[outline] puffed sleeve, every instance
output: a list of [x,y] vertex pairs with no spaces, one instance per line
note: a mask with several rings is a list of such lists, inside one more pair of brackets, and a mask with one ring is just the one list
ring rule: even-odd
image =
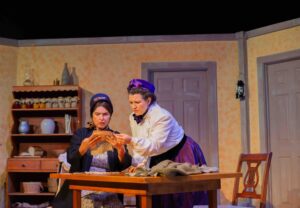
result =
[[87,152],[83,157],[79,152],[79,148],[83,139],[89,136],[87,130],[85,129],[80,129],[76,131],[72,137],[70,142],[70,146],[67,151],[67,160],[71,165],[71,167],[70,172],[83,171],[81,170],[85,168],[82,167],[82,164],[84,164],[83,160],[90,159],[91,156],[87,157],[86,158],[87,154],[90,154],[90,152]]
[[158,117],[157,117],[153,120],[151,122],[149,129],[145,130],[148,134],[147,138],[143,137],[132,137],[132,145],[135,151],[139,154],[143,156],[153,156],[161,154],[165,152],[181,141],[170,141],[169,137],[172,129],[173,118],[171,116],[167,115],[163,115]]

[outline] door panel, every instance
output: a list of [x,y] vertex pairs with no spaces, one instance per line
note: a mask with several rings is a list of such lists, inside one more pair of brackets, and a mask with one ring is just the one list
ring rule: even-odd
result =
[[190,136],[199,143],[206,157],[207,161],[210,161],[210,152],[208,147],[209,141],[208,122],[208,90],[207,71],[192,71],[184,70],[186,71],[166,72],[154,72],[154,83],[157,89],[156,93],[158,104],[170,111],[184,129],[186,134]]
[[272,160],[271,171],[272,193],[272,201],[273,207],[279,208],[288,207],[300,207],[300,185],[299,181],[300,169],[300,129],[300,59],[286,62],[269,65],[267,66],[269,109],[269,128],[270,136],[269,140],[270,148],[274,155]]

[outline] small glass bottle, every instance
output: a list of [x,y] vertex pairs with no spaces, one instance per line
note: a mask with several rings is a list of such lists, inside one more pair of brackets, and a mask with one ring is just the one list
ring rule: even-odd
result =
[[65,62],[64,67],[62,74],[61,81],[61,85],[68,85],[70,81],[70,75],[67,63],[66,64]]
[[27,70],[24,75],[25,77],[25,79],[23,83],[24,86],[32,86],[33,84],[32,75],[31,70]]

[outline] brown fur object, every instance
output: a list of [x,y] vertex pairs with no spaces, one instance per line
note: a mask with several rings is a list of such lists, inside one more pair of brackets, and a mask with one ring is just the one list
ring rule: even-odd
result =
[[97,135],[101,136],[100,142],[98,142],[96,146],[91,152],[92,155],[101,154],[107,151],[109,151],[113,150],[113,148],[111,144],[106,141],[106,138],[111,138],[111,137],[115,138],[114,134],[111,131],[95,130],[93,133]]

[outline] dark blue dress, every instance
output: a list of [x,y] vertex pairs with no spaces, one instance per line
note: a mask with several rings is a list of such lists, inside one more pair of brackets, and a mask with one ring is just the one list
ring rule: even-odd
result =
[[[89,149],[86,154],[82,156],[79,152],[79,147],[83,140],[91,135],[94,129],[86,128],[82,128],[77,130],[73,136],[71,140],[71,144],[67,151],[67,160],[71,165],[70,172],[82,172],[89,171],[92,163],[93,157]],[[65,181],[56,197],[55,197],[51,205],[55,208],[71,208],[73,204],[72,203],[73,195],[72,197],[72,192],[69,188],[69,182]],[[123,164],[119,162],[118,155],[116,148],[107,152],[108,155],[109,171],[121,171],[125,169],[131,165],[131,157],[128,153],[127,147]],[[107,129],[111,131],[113,130]]]

